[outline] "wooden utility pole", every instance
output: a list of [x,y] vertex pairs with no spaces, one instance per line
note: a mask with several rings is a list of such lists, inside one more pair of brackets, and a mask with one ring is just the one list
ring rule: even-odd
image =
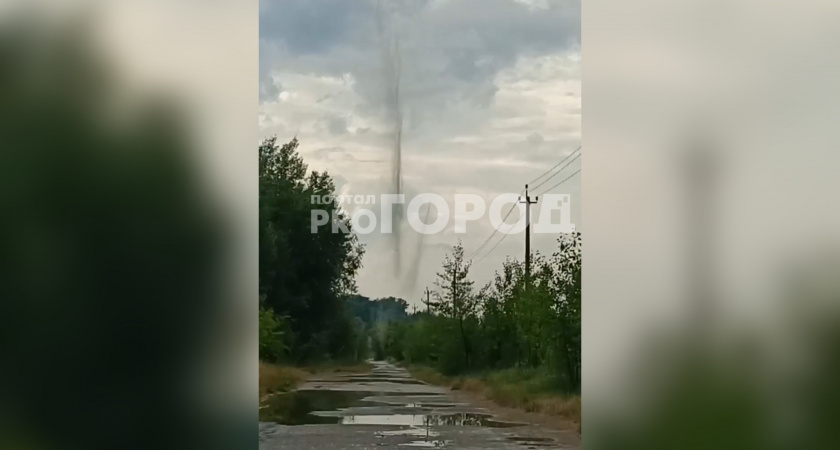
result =
[[430,291],[428,287],[427,286],[425,290],[426,294],[426,298],[425,302],[424,302],[427,308],[427,314],[430,313]]
[[687,203],[693,206],[687,210],[686,224],[688,228],[689,247],[688,258],[688,296],[692,310],[692,316],[696,321],[693,328],[698,335],[697,341],[708,338],[710,324],[714,324],[717,304],[714,269],[715,265],[714,245],[716,220],[714,203],[716,182],[719,169],[715,150],[707,142],[700,140],[689,147],[686,161]]
[[452,283],[452,291],[453,313],[453,317],[458,317],[458,298],[456,290],[457,290],[457,266],[453,268]]
[[531,255],[530,246],[530,205],[538,202],[538,197],[535,197],[533,201],[531,201],[528,191],[528,186],[526,183],[525,188],[525,196],[524,200],[520,198],[520,203],[524,203],[526,206],[526,225],[525,232],[526,230],[525,243],[525,265],[526,287],[527,289],[530,278],[530,259]]

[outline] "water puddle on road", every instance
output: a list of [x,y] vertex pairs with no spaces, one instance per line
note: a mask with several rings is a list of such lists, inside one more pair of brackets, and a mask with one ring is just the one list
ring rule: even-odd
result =
[[511,436],[507,438],[507,439],[515,442],[529,449],[535,449],[543,447],[556,447],[556,441],[550,438],[536,437],[529,437]]
[[402,414],[362,415],[347,415],[339,417],[339,423],[346,425],[371,425],[420,427],[443,426],[469,426],[482,427],[505,428],[519,426],[524,424],[497,421],[492,419],[490,415],[470,413],[455,413],[441,414],[431,413],[429,414]]
[[431,441],[414,441],[398,445],[408,447],[433,448],[439,448],[444,447],[449,445],[453,441],[443,440],[435,440]]
[[367,377],[351,376],[349,377],[341,378],[340,381],[352,382],[355,383],[391,383],[413,385],[421,385],[426,384],[417,380],[409,378],[389,378]]
[[413,440],[405,443],[397,444],[398,446],[409,447],[434,448],[439,448],[447,446],[453,441],[439,438],[440,434],[428,428],[422,428],[412,427],[405,429],[385,431],[380,431],[376,433],[376,437],[401,436],[407,436],[421,438],[421,439]]
[[360,406],[366,406],[364,399],[369,396],[370,392],[315,390],[302,390],[289,393],[275,395],[268,400],[265,407],[259,410],[259,420],[263,422],[272,422],[282,425],[335,424],[337,420],[333,417],[316,416],[310,413],[317,411],[328,411]]
[[409,403],[404,406],[407,408],[433,408],[437,409],[446,408],[451,408],[459,405],[463,405],[463,403],[455,404],[457,403],[438,403],[431,402],[427,403]]
[[[373,425],[429,428],[435,426],[482,427],[504,428],[520,426],[524,424],[496,421],[491,415],[465,412],[453,412],[443,411],[418,403],[404,403],[400,406],[377,403],[375,393],[367,392],[319,390],[303,390],[277,395],[269,399],[265,407],[260,410],[260,422],[272,422],[282,425],[334,424],[351,425]],[[444,403],[435,402],[437,406],[450,406]]]

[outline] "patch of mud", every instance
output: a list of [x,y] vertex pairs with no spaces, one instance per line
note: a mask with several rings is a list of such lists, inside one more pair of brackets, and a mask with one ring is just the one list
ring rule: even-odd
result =
[[271,422],[283,425],[328,424],[336,423],[334,418],[318,416],[310,414],[315,411],[334,410],[366,405],[365,400],[370,394],[366,392],[311,390],[302,390],[272,396],[259,411],[259,421],[264,422]]
[[415,379],[409,378],[380,377],[379,377],[343,377],[337,381],[342,381],[356,383],[391,383],[415,385],[422,385],[426,384]]
[[[351,425],[368,425],[418,427],[445,426],[502,428],[519,426],[523,424],[497,421],[491,415],[469,412],[449,412],[427,407],[416,407],[422,403],[403,403],[395,405],[377,404],[376,397],[367,392],[327,390],[301,390],[273,396],[260,411],[260,421],[276,423],[282,425],[336,424]],[[452,404],[443,404],[450,408]]]
[[561,448],[555,440],[550,438],[542,437],[513,436],[508,436],[507,440],[513,441],[529,449],[545,448],[549,447],[554,448]]
[[425,440],[421,441],[414,441],[398,445],[408,447],[433,448],[439,448],[444,447],[450,445],[453,441],[443,440],[432,440],[430,441]]

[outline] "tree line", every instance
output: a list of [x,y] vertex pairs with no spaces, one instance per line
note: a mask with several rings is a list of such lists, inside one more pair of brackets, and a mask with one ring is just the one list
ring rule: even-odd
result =
[[[403,320],[407,318],[408,303],[402,299],[391,297],[374,300],[358,294],[354,277],[362,265],[364,249],[355,235],[349,218],[336,202],[312,202],[312,198],[336,197],[335,186],[330,174],[311,171],[298,152],[299,143],[297,138],[281,146],[273,136],[259,144],[259,352],[261,361],[300,364],[325,361],[358,361],[369,357],[371,331],[376,323]],[[310,224],[313,210],[325,210],[332,220],[341,221],[341,226],[321,226],[313,233]]]
[[[363,246],[358,242],[347,214],[336,203],[312,204],[311,196],[335,195],[335,184],[327,172],[310,171],[298,152],[297,138],[280,146],[273,137],[259,144],[259,227],[260,359],[271,362],[305,363],[322,360],[360,360],[368,357],[370,349],[376,358],[430,366],[447,375],[514,368],[540,369],[551,375],[559,388],[572,392],[579,392],[581,363],[581,234],[560,235],[555,252],[549,256],[533,254],[530,276],[526,276],[523,262],[507,259],[491,282],[477,289],[470,277],[471,262],[466,259],[460,241],[443,261],[428,308],[409,315],[407,301],[393,297],[373,300],[358,294],[354,278],[362,264]],[[343,222],[338,227],[322,226],[313,232],[310,225],[313,209],[327,210],[330,220]]]
[[[259,336],[261,361],[303,363],[321,360],[358,360],[365,357],[369,345],[365,323],[349,311],[346,299],[356,293],[355,275],[361,267],[364,249],[353,233],[349,217],[334,203],[312,205],[311,196],[335,195],[335,184],[327,172],[310,171],[297,150],[299,145],[297,138],[280,146],[274,136],[259,144],[259,291],[260,297]],[[313,209],[326,210],[330,215],[330,220],[342,222],[335,234],[331,226],[319,227],[314,233],[309,226]]]
[[506,260],[491,282],[477,289],[470,277],[471,262],[465,259],[463,245],[459,242],[445,259],[436,280],[428,310],[409,316],[406,321],[388,323],[379,328],[374,340],[374,354],[380,358],[390,358],[401,362],[431,366],[446,375],[453,375],[514,368],[540,369],[550,376],[554,387],[567,392],[579,392],[581,380],[581,234],[576,232],[558,237],[558,248],[551,256],[532,255],[531,276],[526,276],[524,263],[513,259]]

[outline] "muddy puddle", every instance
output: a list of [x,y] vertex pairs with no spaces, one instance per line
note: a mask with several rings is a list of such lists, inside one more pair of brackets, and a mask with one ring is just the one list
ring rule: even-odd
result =
[[343,381],[357,383],[392,383],[414,385],[421,385],[426,384],[417,380],[409,378],[390,378],[368,377],[363,377],[351,376],[341,378],[340,381]]
[[506,439],[515,442],[529,449],[534,449],[548,447],[556,448],[556,441],[550,438],[534,437],[529,437],[511,436]]
[[495,420],[490,415],[471,412],[457,412],[447,411],[456,404],[437,401],[425,404],[414,396],[408,403],[396,404],[394,397],[380,396],[384,401],[378,401],[378,396],[370,392],[319,390],[303,390],[274,396],[269,399],[265,407],[260,410],[260,422],[272,422],[282,425],[304,425],[327,424],[393,426],[415,428],[424,428],[444,426],[505,428],[523,425]]
[[419,441],[413,441],[406,443],[400,445],[400,446],[407,447],[432,448],[439,448],[444,447],[449,445],[453,441],[443,440],[431,440],[429,441],[423,440]]
[[[525,450],[561,449],[569,447],[562,436],[555,438],[550,433],[538,432],[529,424],[502,421],[489,410],[451,394],[448,389],[420,382],[404,371],[385,363],[375,363],[371,373],[349,374],[333,374],[311,379],[299,386],[299,390],[271,397],[261,404],[259,413],[261,448],[315,448],[322,446],[341,448],[440,448],[444,449],[467,448],[483,448]],[[580,448],[574,442],[572,448]]]
[[426,414],[387,414],[365,415],[348,415],[337,417],[338,423],[346,425],[371,425],[417,427],[448,426],[468,426],[502,428],[519,426],[523,424],[504,422],[493,420],[491,416],[486,414],[464,413],[450,413],[446,414],[436,413]]
[[334,418],[311,415],[315,411],[327,411],[355,406],[365,406],[363,400],[371,394],[366,392],[315,390],[305,390],[276,395],[270,398],[259,412],[259,421],[264,422],[272,422],[283,425],[332,424],[336,423]]

